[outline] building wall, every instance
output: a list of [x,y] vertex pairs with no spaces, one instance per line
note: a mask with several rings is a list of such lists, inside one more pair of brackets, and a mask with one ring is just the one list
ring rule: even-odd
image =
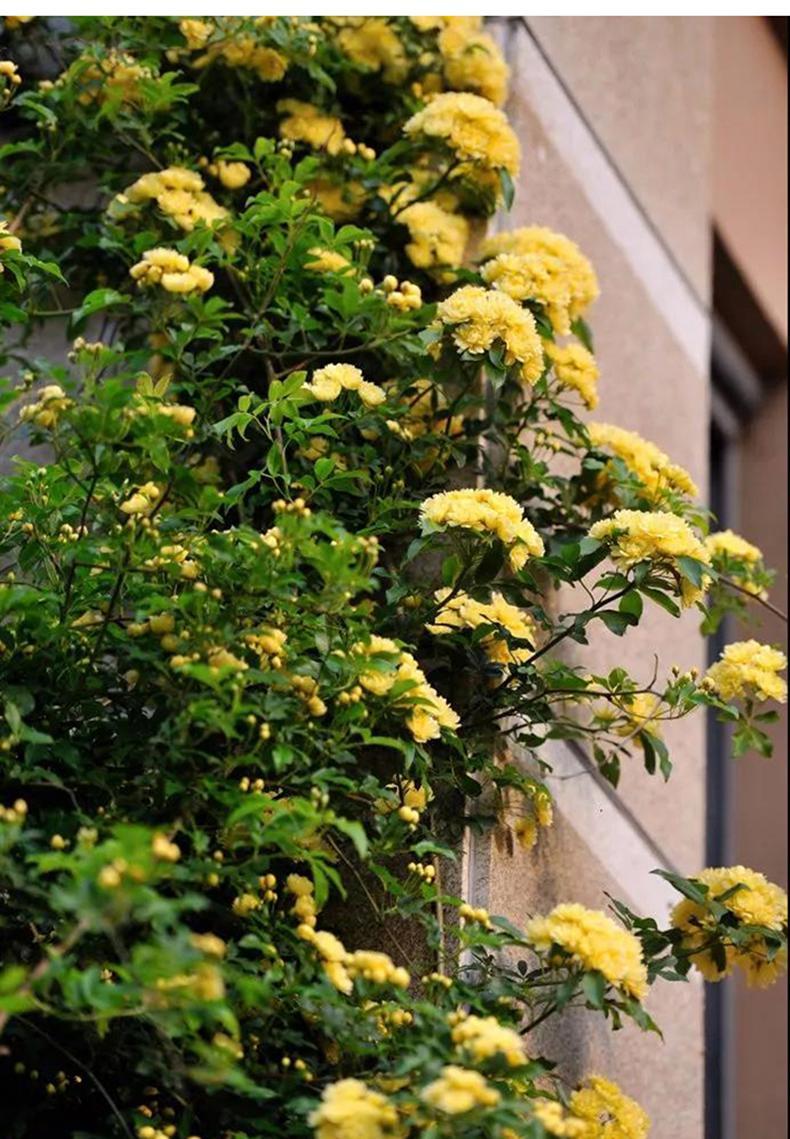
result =
[[[594,417],[640,431],[690,470],[705,495],[708,463],[711,146],[713,25],[707,19],[577,18],[548,17],[508,22],[499,28],[513,71],[512,95],[507,110],[523,144],[523,167],[514,210],[500,225],[544,224],[570,235],[592,259],[600,278],[601,296],[590,314],[601,371],[601,403]],[[667,734],[676,766],[668,785],[645,773],[637,757],[626,767],[619,790],[613,794],[571,749],[557,748],[550,784],[557,801],[556,823],[532,853],[512,852],[494,836],[469,842],[466,887],[475,900],[519,923],[560,901],[573,900],[605,910],[607,892],[663,922],[674,893],[649,871],[662,866],[692,875],[705,864],[705,722],[700,715]],[[616,1034],[596,1015],[582,1011],[536,1038],[532,1048],[562,1058],[562,1073],[572,1079],[593,1071],[611,1075],[644,1104],[654,1120],[653,1139],[702,1139],[704,1122],[704,1040],[702,984],[694,978],[688,985],[657,985],[647,1005],[664,1032],[664,1040],[629,1025]],[[704,648],[693,613],[678,622],[657,608],[639,628],[620,640],[603,631],[592,648],[597,666],[625,663],[635,676],[649,679],[656,654],[664,671],[672,664],[705,667]]]
[[[751,416],[744,416],[734,446],[736,479],[733,523],[763,550],[768,564],[779,570],[771,598],[783,612],[788,612],[787,557],[787,58],[765,19],[740,17],[714,21],[714,111],[712,209],[714,224],[765,322],[759,338],[743,345],[764,388],[763,400]],[[787,1133],[787,980],[767,991],[749,991],[739,983],[725,992],[727,1036],[722,1042],[725,1067],[732,1089],[724,1139],[758,1136],[780,1136]],[[785,709],[772,732],[775,749],[772,761],[741,760],[732,771],[729,802],[724,806],[728,861],[761,869],[769,878],[787,888],[787,813],[788,779],[787,715]],[[787,625],[782,619],[763,610],[756,636],[763,641],[787,644]]]

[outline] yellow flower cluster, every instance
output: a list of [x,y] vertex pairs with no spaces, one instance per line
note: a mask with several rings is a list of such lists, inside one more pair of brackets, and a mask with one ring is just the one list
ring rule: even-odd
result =
[[351,60],[360,67],[380,74],[385,82],[397,84],[405,78],[408,62],[401,40],[386,17],[348,16],[344,17],[330,17],[326,24],[335,30],[335,41],[340,50]]
[[314,372],[311,381],[303,385],[303,390],[320,402],[332,402],[337,399],[343,390],[356,392],[363,404],[369,408],[373,408],[386,401],[386,393],[382,387],[365,379],[360,369],[353,365],[345,364],[328,364]]
[[[13,88],[20,85],[22,81],[17,65],[13,61],[6,59],[0,59],[0,91],[8,86],[8,98]],[[3,94],[0,98],[3,102],[6,101],[7,96]]]
[[[650,561],[659,566],[671,566],[678,557],[688,557],[709,565],[710,554],[686,521],[667,511],[618,510],[610,517],[594,524],[589,531],[590,537],[608,544],[613,560],[626,568],[643,561]],[[706,589],[696,587],[684,578],[680,587],[682,603],[687,606],[693,604],[701,598]]]
[[329,1085],[323,1093],[320,1106],[309,1116],[308,1123],[315,1129],[316,1139],[389,1139],[398,1121],[396,1109],[383,1094],[371,1089],[360,1080],[348,1078]]
[[505,101],[509,77],[509,69],[497,45],[490,35],[480,31],[480,17],[444,17],[445,24],[438,36],[438,46],[442,61],[445,85],[456,90],[471,91],[500,107]]
[[[396,683],[411,682],[409,686],[395,701],[407,711],[406,724],[416,741],[423,742],[440,737],[442,727],[455,732],[460,724],[459,718],[448,702],[436,692],[428,682],[416,659],[390,639],[374,635],[367,643],[356,643],[351,652],[363,658],[360,665],[359,684],[367,691],[377,696],[386,696]],[[390,667],[372,667],[368,661],[377,657],[390,658]],[[420,704],[412,704],[415,698],[421,700]]]
[[524,796],[524,807],[525,813],[514,823],[514,831],[519,845],[526,851],[533,849],[537,841],[539,828],[549,828],[553,822],[553,804],[549,793],[545,788],[535,783]]
[[38,398],[32,403],[27,405],[20,410],[19,419],[23,422],[31,422],[42,428],[51,428],[55,426],[62,413],[72,405],[73,401],[67,397],[63,389],[57,383],[43,386],[38,393]]
[[711,556],[714,567],[725,569],[728,578],[747,592],[759,597],[766,597],[767,593],[762,582],[754,581],[754,574],[764,573],[763,552],[730,529],[710,534],[705,540],[705,544]]
[[597,382],[600,374],[594,356],[581,344],[574,343],[563,346],[547,340],[542,347],[552,363],[555,375],[561,386],[575,390],[580,396],[586,407],[591,410],[597,406],[598,402]]
[[616,1083],[596,1075],[590,1075],[582,1087],[574,1091],[569,1099],[572,1116],[586,1123],[587,1129],[582,1132],[555,1132],[555,1134],[578,1135],[585,1139],[647,1139],[650,1128],[650,1118],[637,1102],[623,1093]]
[[489,660],[503,666],[528,660],[536,643],[536,626],[531,617],[522,610],[507,601],[501,593],[493,591],[490,602],[479,602],[465,593],[454,594],[452,589],[446,588],[436,592],[435,597],[441,606],[432,623],[425,627],[436,635],[448,634],[455,629],[475,629],[481,626],[499,626],[515,639],[527,642],[528,648],[511,648],[503,637],[492,634],[486,636],[481,643]]
[[139,287],[151,287],[159,285],[169,292],[180,294],[198,292],[202,293],[211,288],[214,282],[214,275],[203,267],[191,263],[186,256],[168,248],[159,247],[143,252],[142,260],[130,268],[130,276],[137,282]]
[[277,102],[277,111],[284,116],[279,126],[279,133],[282,138],[298,142],[305,142],[315,150],[325,150],[330,156],[341,153],[346,136],[342,123],[338,118],[327,114],[314,105],[293,99],[284,99]]
[[495,1107],[500,1101],[499,1092],[489,1084],[479,1072],[454,1065],[447,1065],[442,1068],[441,1075],[423,1089],[421,1097],[425,1103],[434,1109],[450,1115],[459,1115],[480,1107]]
[[450,212],[433,201],[421,201],[407,206],[398,212],[397,217],[409,230],[410,239],[404,248],[413,265],[425,270],[433,270],[447,267],[454,268],[462,263],[469,238],[469,223],[462,215]]
[[302,875],[292,874],[286,878],[286,889],[296,898],[290,912],[300,920],[297,929],[298,936],[312,945],[321,959],[326,976],[335,988],[347,995],[352,991],[354,980],[358,977],[377,984],[389,984],[406,989],[410,983],[410,976],[403,967],[396,966],[387,954],[369,950],[347,951],[342,942],[333,934],[327,931],[316,930],[317,912],[312,883]]
[[126,500],[119,506],[122,512],[130,516],[140,515],[145,516],[149,515],[161,498],[162,492],[158,485],[149,481],[141,486]]
[[527,940],[538,950],[547,952],[556,946],[565,951],[581,969],[600,972],[612,985],[637,999],[642,999],[648,991],[647,972],[642,956],[641,944],[635,936],[619,926],[602,912],[590,910],[577,903],[564,903],[555,907],[548,915],[535,917],[527,923],[525,934]]
[[258,633],[250,633],[245,636],[245,642],[258,654],[260,667],[278,670],[282,667],[286,654],[287,635],[283,630],[268,626],[263,626]]
[[534,300],[544,306],[555,333],[565,335],[571,332],[571,323],[582,315],[600,293],[594,268],[575,243],[565,236],[543,227],[532,226],[494,235],[486,240],[482,248],[483,257],[492,259],[481,268],[484,278],[516,300]]
[[712,557],[722,556],[751,564],[755,564],[763,560],[763,555],[761,550],[728,528],[727,530],[712,533],[706,538],[705,543]]
[[420,287],[416,284],[407,280],[399,282],[395,276],[391,274],[384,277],[381,287],[386,296],[387,305],[402,312],[418,309],[422,306],[422,296]]
[[747,641],[731,643],[725,647],[719,660],[708,669],[707,676],[709,683],[722,699],[727,701],[739,698],[761,701],[767,699],[783,702],[787,699],[787,685],[778,673],[787,669],[787,658],[782,652],[752,639]]
[[[588,1139],[590,1132],[588,1123],[573,1115],[559,1101],[546,1099],[539,1099],[534,1101],[533,1108],[533,1117],[537,1119],[548,1134],[559,1139]],[[515,1138],[515,1132],[507,1134],[507,1139]]]
[[686,470],[675,464],[653,443],[644,439],[637,433],[610,424],[594,422],[586,425],[593,445],[597,449],[610,452],[619,458],[644,486],[652,499],[658,500],[667,490],[694,497],[698,494],[698,489]]
[[513,498],[501,492],[481,488],[456,490],[435,494],[422,503],[420,514],[423,530],[460,527],[494,535],[509,548],[509,562],[513,569],[520,570],[530,557],[542,557],[545,551],[543,541],[528,520],[524,518],[523,510]]
[[486,173],[494,173],[503,168],[512,176],[517,175],[520,164],[520,149],[518,140],[503,112],[486,99],[471,93],[448,92],[434,96],[424,107],[407,121],[403,129],[406,136],[444,142],[462,165],[463,172],[473,177],[476,170]]
[[217,203],[205,189],[204,179],[196,172],[180,167],[169,167],[163,170],[144,174],[114,200],[120,206],[128,204],[139,205],[154,200],[159,208],[181,228],[188,232],[192,231],[197,224],[211,225],[228,217],[228,211]]
[[430,327],[440,330],[446,327],[451,329],[454,343],[461,352],[480,355],[500,344],[504,350],[504,362],[508,366],[520,365],[519,371],[524,382],[534,384],[540,377],[544,368],[543,343],[537,331],[533,315],[505,294],[478,286],[466,285],[457,290],[437,306],[436,321]]
[[452,1029],[451,1036],[453,1043],[466,1052],[477,1062],[498,1058],[504,1059],[507,1064],[514,1067],[524,1064],[527,1059],[522,1038],[517,1032],[499,1023],[494,1016],[482,1017],[470,1015],[462,1018]]
[[12,806],[8,807],[0,805],[0,822],[5,822],[11,824],[20,824],[24,822],[28,812],[28,805],[26,801],[20,798],[15,801]]
[[237,17],[213,17],[209,19],[185,18],[180,21],[179,28],[190,51],[203,51],[201,55],[191,61],[194,67],[203,68],[216,61],[222,61],[229,67],[251,70],[263,82],[275,82],[281,80],[287,69],[287,59],[275,49],[258,42],[254,36],[244,29],[242,20]]
[[[706,908],[685,897],[674,907],[671,917],[672,925],[683,932],[682,948],[693,955],[693,963],[707,981],[720,981],[737,967],[745,973],[749,987],[768,987],[785,971],[787,963],[786,951],[781,951],[770,960],[764,939],[758,935],[737,946],[727,942],[719,945],[724,959],[716,961],[710,947],[715,937],[716,920]],[[722,868],[708,868],[697,874],[695,879],[708,887],[710,900],[715,900],[737,886],[741,887],[720,903],[743,925],[759,925],[778,932],[787,926],[788,914],[787,895],[781,888],[770,882],[761,874],[743,866]]]
[[85,106],[93,103],[104,104],[110,101],[131,104],[137,103],[140,98],[140,81],[154,78],[151,69],[140,64],[129,54],[112,50],[105,56],[101,58],[80,57],[55,83],[59,85],[72,75],[77,77],[81,90],[77,100]]

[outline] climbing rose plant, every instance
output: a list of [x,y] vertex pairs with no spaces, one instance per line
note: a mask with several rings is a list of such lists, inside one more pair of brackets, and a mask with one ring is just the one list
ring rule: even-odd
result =
[[568,740],[615,786],[624,763],[668,779],[672,765],[662,724],[710,709],[730,726],[734,754],[770,751],[765,727],[785,693],[782,653],[754,640],[729,645],[711,669],[594,673],[581,663],[591,631],[623,637],[649,607],[700,610],[705,633],[765,597],[772,578],[755,546],[714,526],[688,474],[633,431],[592,421],[599,379],[587,317],[599,287],[590,262],[569,238],[536,225],[483,238],[484,217],[511,204],[520,148],[503,112],[508,68],[477,17],[4,18],[1,34],[0,302],[4,469],[0,518],[0,668],[2,676],[0,1071],[15,1086],[7,1136],[377,1139],[458,1136],[641,1139],[650,1126],[642,1107],[601,1074],[568,1088],[532,1040],[537,1024],[579,1006],[655,1029],[642,1003],[652,984],[697,970],[713,982],[739,969],[764,986],[785,968],[787,905],[783,892],[747,868],[688,869],[666,929],[613,901],[610,915],[567,901],[520,929],[457,896],[460,842],[483,792],[525,858],[553,819],[546,742]]

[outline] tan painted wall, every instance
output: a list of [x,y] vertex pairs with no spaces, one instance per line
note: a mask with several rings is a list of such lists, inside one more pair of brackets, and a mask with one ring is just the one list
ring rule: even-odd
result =
[[[508,111],[525,153],[514,213],[500,225],[544,224],[570,235],[591,258],[599,275],[602,294],[591,315],[602,376],[597,417],[643,432],[691,471],[705,494],[709,413],[708,328],[712,22],[694,19],[577,19],[548,17],[527,21],[550,65],[524,26],[512,20],[504,33],[515,80]],[[470,843],[467,887],[475,901],[522,924],[530,914],[566,899],[605,909],[605,890],[663,921],[671,894],[648,870],[661,865],[694,874],[704,863],[705,724],[701,716],[670,735],[676,770],[668,786],[646,775],[637,759],[624,774],[619,793],[608,795],[591,773],[576,776],[579,760],[559,750],[553,787],[558,805],[556,826],[534,853],[510,853],[493,838]],[[658,986],[648,1004],[665,1031],[664,1041],[630,1027],[614,1034],[600,1019],[586,1013],[538,1036],[532,1047],[563,1058],[563,1073],[572,1079],[592,1070],[611,1075],[642,1102],[654,1118],[653,1139],[701,1139],[703,1132],[703,986],[697,980],[686,986]],[[638,676],[649,677],[657,653],[664,667],[704,665],[704,647],[691,614],[679,623],[657,609],[638,631],[621,640],[604,633],[595,640],[595,663],[603,668],[623,662]],[[671,252],[664,249],[652,226],[660,231]]]
[[718,228],[764,310],[785,342],[787,338],[787,166],[787,63],[765,20],[757,17],[733,17],[715,19],[715,81],[713,210]]

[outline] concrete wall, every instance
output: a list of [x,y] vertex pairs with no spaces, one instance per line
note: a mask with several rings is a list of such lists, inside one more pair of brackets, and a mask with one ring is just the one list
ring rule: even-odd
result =
[[[507,110],[523,144],[524,160],[514,211],[498,225],[544,224],[570,235],[592,259],[600,278],[601,297],[590,314],[602,375],[597,418],[640,431],[690,470],[705,494],[709,414],[710,174],[713,25],[705,19],[579,18],[546,17],[505,23],[500,29],[513,72],[513,91]],[[664,921],[674,893],[648,871],[659,866],[693,874],[704,865],[705,723],[701,715],[668,736],[676,768],[668,786],[647,775],[636,757],[613,794],[570,749],[558,748],[549,782],[558,804],[556,823],[533,853],[509,852],[493,838],[469,840],[466,887],[475,902],[520,922],[564,899],[606,909],[605,891]],[[641,1101],[654,1119],[653,1139],[702,1139],[704,1108],[703,986],[695,979],[689,985],[657,986],[647,1004],[665,1032],[664,1041],[629,1026],[614,1034],[600,1017],[582,1012],[533,1040],[532,1048],[562,1058],[563,1073],[573,1080],[593,1070],[610,1075]],[[691,614],[679,622],[657,609],[639,629],[621,640],[604,633],[593,646],[596,666],[625,663],[636,676],[650,678],[655,653],[663,665],[704,666],[704,647]]]

